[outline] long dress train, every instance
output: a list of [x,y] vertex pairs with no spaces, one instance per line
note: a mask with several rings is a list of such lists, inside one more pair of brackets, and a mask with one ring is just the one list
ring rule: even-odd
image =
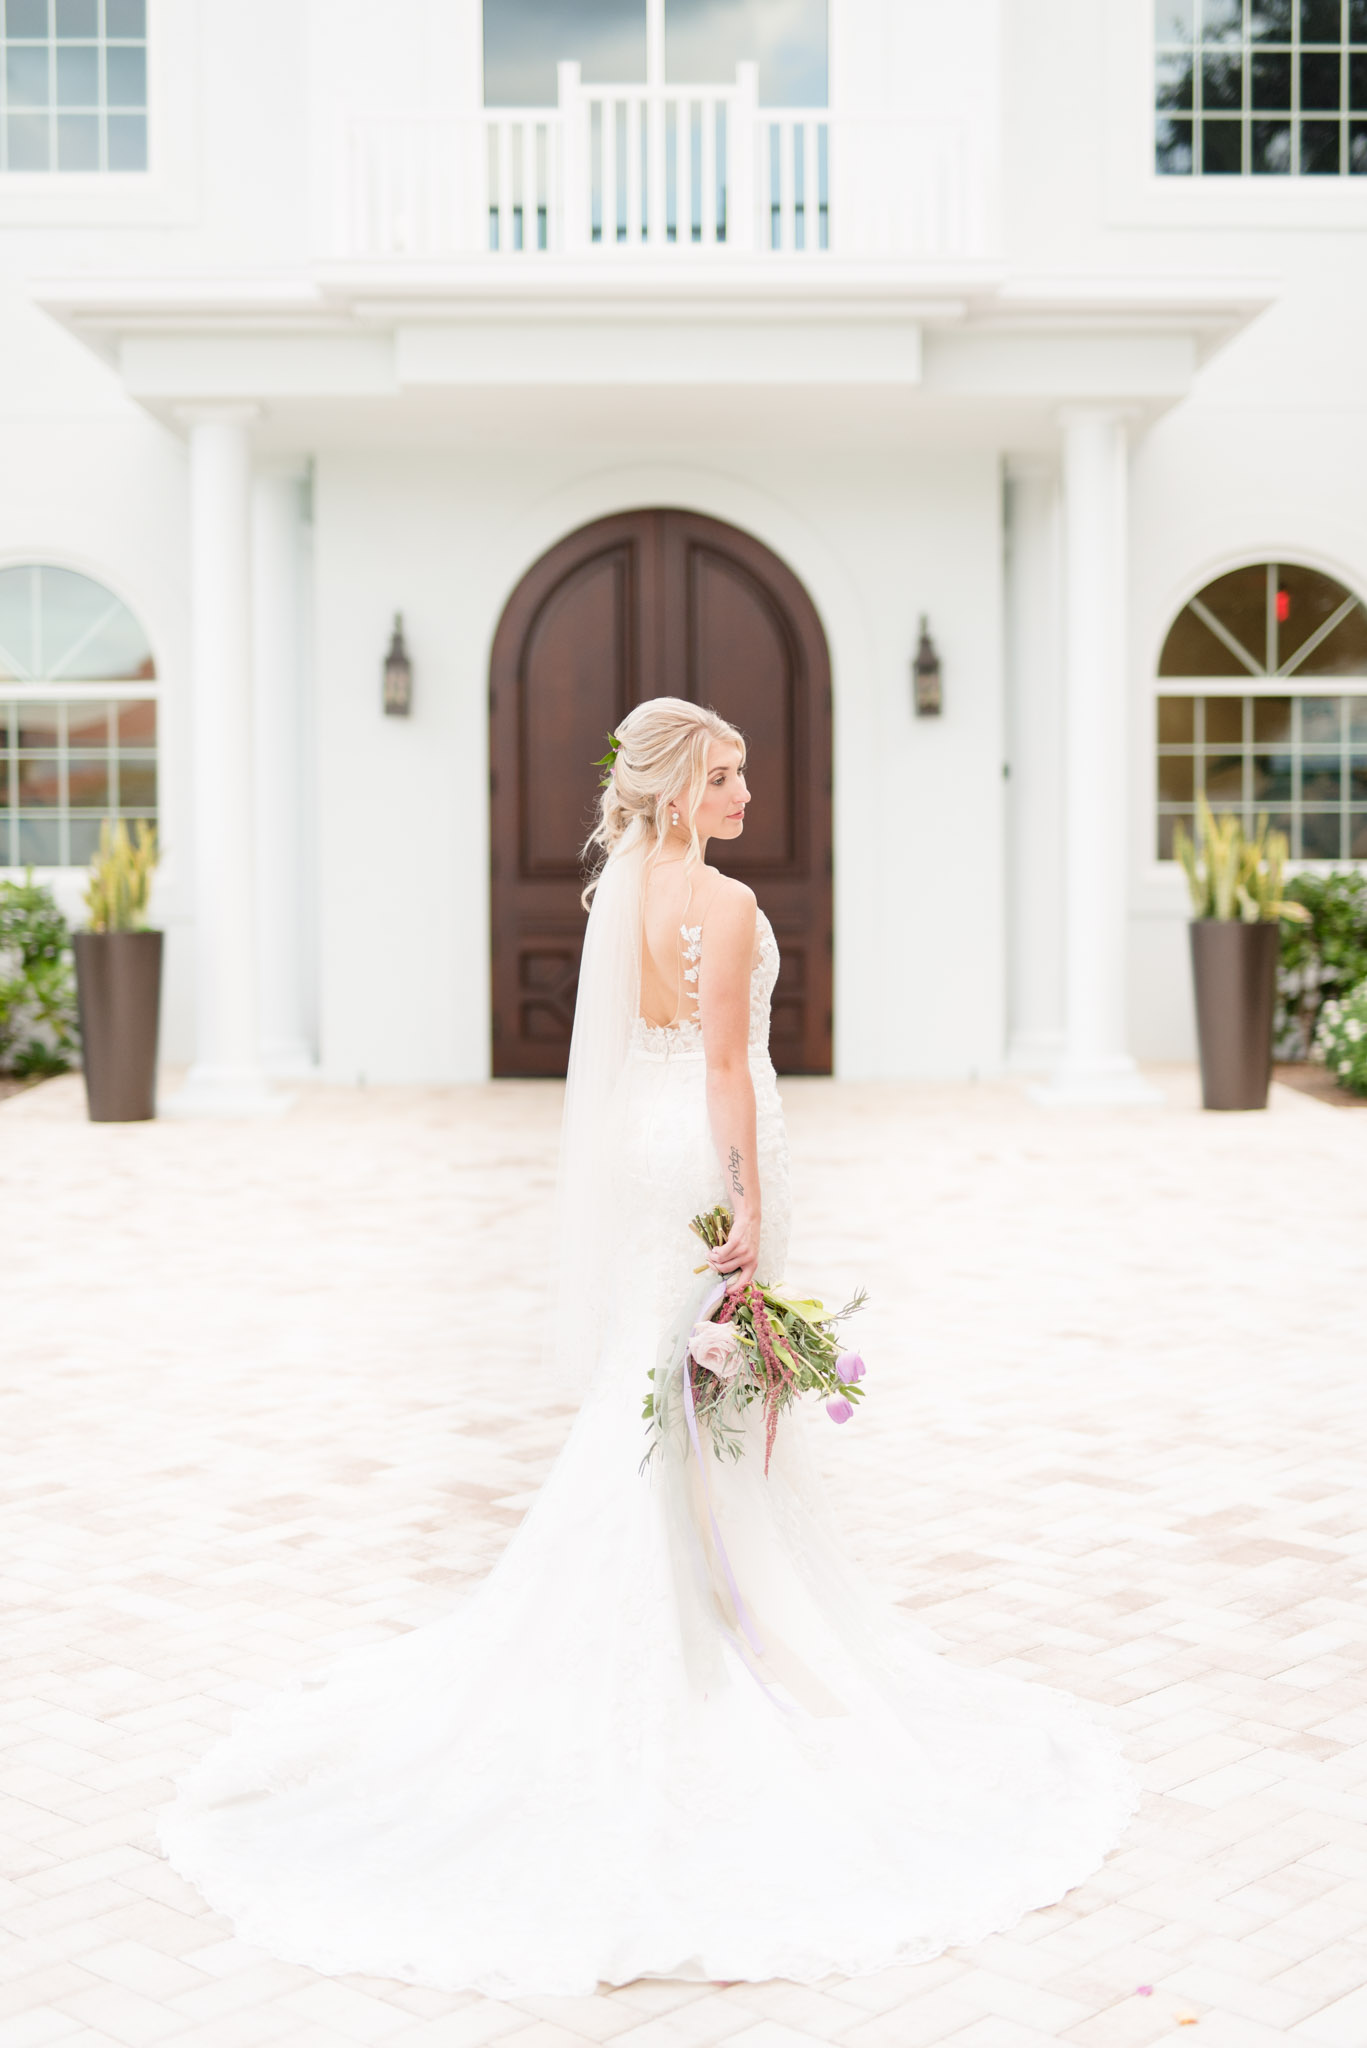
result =
[[[759,1419],[738,1464],[706,1460],[711,1505],[744,1615],[716,1552],[698,1465],[664,1453],[640,1472],[646,1369],[691,1311],[699,1249],[687,1219],[722,1197],[697,1023],[657,1030],[638,1021],[622,1073],[617,1118],[621,1242],[612,1320],[593,1386],[550,1478],[490,1576],[447,1619],[358,1654],[248,1714],[180,1787],[159,1829],[167,1856],[253,1944],[326,1973],[360,1972],[487,1994],[580,1993],[641,1977],[808,1981],[916,1961],[1009,1927],[1031,1908],[1055,1901],[1097,1867],[1136,1805],[1135,1787],[1112,1734],[1066,1694],[949,1661],[927,1633],[895,1614],[871,1611],[828,1534],[798,1428],[782,1427],[767,1480]],[[786,1139],[767,1035],[778,948],[761,916],[749,1034],[764,1202],[761,1278],[783,1278],[790,1212]]]

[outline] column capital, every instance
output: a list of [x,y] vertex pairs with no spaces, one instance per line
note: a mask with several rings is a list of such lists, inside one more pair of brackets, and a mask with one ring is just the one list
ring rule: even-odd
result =
[[263,407],[255,401],[189,402],[174,408],[174,416],[183,424],[189,426],[212,424],[249,426],[262,415]]

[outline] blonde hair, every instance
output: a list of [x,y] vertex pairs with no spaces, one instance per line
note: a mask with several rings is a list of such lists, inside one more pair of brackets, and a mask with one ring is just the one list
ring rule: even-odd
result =
[[706,787],[708,748],[719,739],[737,747],[743,763],[746,749],[743,734],[708,707],[670,696],[642,701],[622,720],[614,735],[619,748],[601,795],[598,819],[584,846],[584,858],[597,861],[597,869],[582,896],[587,907],[604,861],[633,830],[646,839],[648,858],[664,843],[671,805],[685,805],[691,842],[684,864],[702,863],[702,851],[694,818]]

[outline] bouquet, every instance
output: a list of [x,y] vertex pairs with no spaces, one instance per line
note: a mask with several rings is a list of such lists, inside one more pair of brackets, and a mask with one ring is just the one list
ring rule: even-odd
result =
[[[745,1449],[741,1421],[752,1403],[761,1402],[765,1421],[765,1471],[767,1476],[780,1414],[801,1395],[813,1392],[826,1396],[826,1410],[832,1421],[843,1425],[863,1396],[864,1360],[841,1346],[837,1327],[864,1304],[863,1289],[840,1311],[827,1312],[822,1302],[751,1283],[739,1294],[728,1294],[719,1278],[714,1291],[697,1303],[698,1317],[674,1344],[673,1354],[653,1370],[643,1415],[651,1435],[646,1462],[663,1439],[678,1395],[696,1446],[698,1430],[709,1434],[716,1457],[738,1459]],[[726,1242],[734,1222],[729,1209],[723,1203],[693,1219],[690,1226],[711,1250]]]

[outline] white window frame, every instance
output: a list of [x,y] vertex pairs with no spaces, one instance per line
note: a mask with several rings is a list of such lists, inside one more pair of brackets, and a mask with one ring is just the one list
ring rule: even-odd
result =
[[198,96],[198,7],[193,0],[147,0],[147,81],[148,169],[142,172],[0,172],[0,226],[183,225],[195,221],[199,207]]
[[[24,683],[0,680],[0,705],[19,704],[51,705],[76,703],[117,704],[152,701],[157,707],[157,738],[151,750],[156,760],[157,799],[152,820],[160,837],[164,806],[165,740],[163,730],[163,695],[160,680],[83,680],[79,682],[43,681]],[[84,874],[88,861],[68,861],[33,865],[35,876],[49,881]],[[9,816],[18,811],[17,790],[10,791],[8,803],[0,807],[5,842],[9,839]],[[26,870],[24,863],[0,861],[0,879],[21,879]],[[71,806],[65,798],[54,810],[53,816],[69,827]],[[8,738],[0,727],[0,753],[9,758]],[[130,816],[148,816],[147,810],[120,806],[117,813],[128,810]],[[112,806],[106,815],[117,814]]]
[[1154,90],[1156,46],[1153,0],[1110,0],[1104,10],[1105,164],[1106,217],[1109,224],[1120,226],[1275,229],[1322,228],[1360,229],[1367,225],[1367,176],[1161,175],[1156,171]]

